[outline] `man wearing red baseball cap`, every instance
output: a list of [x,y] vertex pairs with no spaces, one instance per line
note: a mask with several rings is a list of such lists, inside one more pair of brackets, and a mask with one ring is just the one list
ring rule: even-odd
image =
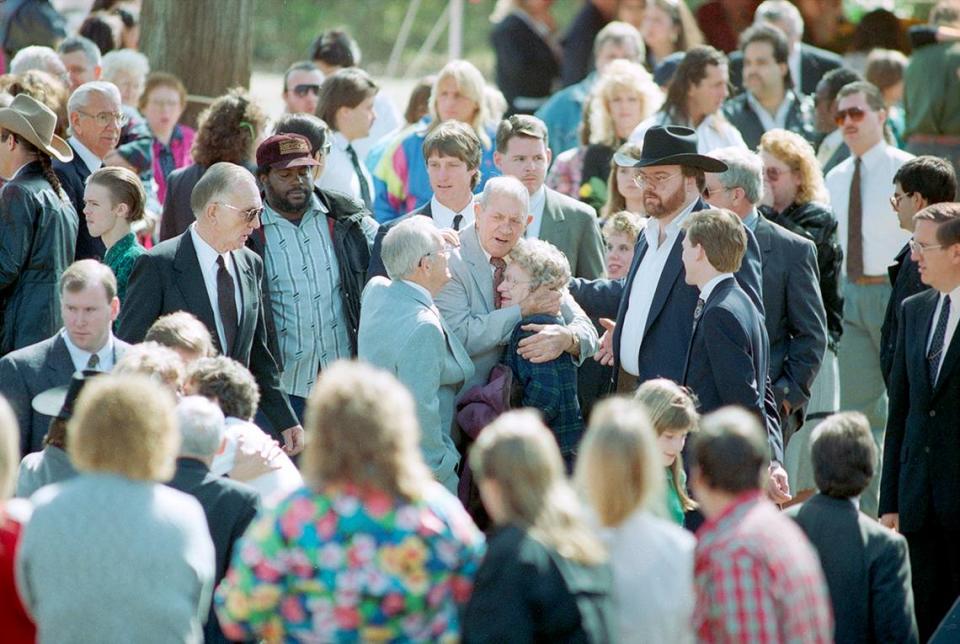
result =
[[266,139],[257,150],[257,177],[261,186],[263,204],[262,227],[252,234],[246,244],[263,258],[266,273],[264,295],[268,343],[281,368],[281,388],[289,395],[293,408],[301,418],[306,399],[321,369],[338,359],[355,357],[361,293],[365,283],[370,249],[377,227],[365,205],[347,195],[314,187],[313,167],[324,164],[326,158],[314,159],[307,138],[296,134],[279,134]]

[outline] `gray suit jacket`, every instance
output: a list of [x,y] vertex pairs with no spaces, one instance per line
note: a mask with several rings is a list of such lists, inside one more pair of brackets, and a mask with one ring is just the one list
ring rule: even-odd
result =
[[403,281],[390,281],[382,277],[373,277],[364,289],[358,337],[358,357],[393,374],[408,387],[414,398],[421,429],[420,445],[425,459],[438,481],[455,493],[458,480],[455,469],[460,457],[451,436],[455,398],[461,384],[473,376],[474,366],[464,347],[454,334],[448,331],[437,309],[425,294]]
[[603,276],[605,271],[604,252],[604,245],[595,213],[589,206],[568,196],[546,187],[545,192],[545,202],[539,238],[552,244],[564,253],[568,259],[573,276],[588,279],[595,279]]
[[[521,319],[519,304],[502,309],[495,309],[492,268],[479,240],[475,227],[471,225],[459,232],[461,247],[451,252],[449,266],[452,278],[436,297],[436,303],[447,324],[465,347],[475,367],[474,377],[465,384],[464,390],[476,384],[485,384],[492,368],[498,363],[514,329]],[[593,355],[598,347],[597,331],[589,318],[569,294],[565,294],[561,303],[561,316],[580,341],[579,363]]]
[[[6,355],[0,361],[0,392],[11,405],[19,423],[21,456],[43,449],[42,441],[48,430],[51,417],[33,412],[32,400],[38,394],[50,388],[68,385],[75,369],[64,339],[59,332],[54,336]],[[120,359],[130,345],[115,337],[115,362]]]

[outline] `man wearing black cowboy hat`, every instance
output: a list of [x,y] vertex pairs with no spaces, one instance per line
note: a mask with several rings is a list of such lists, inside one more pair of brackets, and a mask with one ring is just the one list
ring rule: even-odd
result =
[[[625,280],[573,280],[571,293],[589,314],[597,316],[616,316],[616,322],[602,321],[608,330],[597,360],[614,366],[613,386],[617,391],[632,392],[641,383],[652,378],[665,377],[678,382],[682,381],[685,358],[690,342],[698,296],[698,289],[686,283],[682,258],[683,223],[692,212],[708,208],[701,198],[706,172],[725,172],[727,165],[697,152],[697,138],[693,129],[677,126],[653,126],[644,135],[641,159],[618,153],[613,159],[618,166],[640,168],[636,181],[643,191],[644,207],[650,218],[643,233],[637,241],[633,263]],[[748,242],[745,258],[735,278],[762,314],[760,250],[752,231],[746,230]],[[772,417],[767,424],[772,461],[783,462],[782,443],[778,422]]]
[[73,155],[69,145],[54,133],[56,115],[47,107],[25,94],[19,94],[9,107],[0,109],[0,175],[6,182],[0,192],[0,325],[0,356],[50,337],[62,324],[57,284],[60,276],[73,261],[79,221],[75,209],[65,197],[51,163],[51,157],[68,161]]

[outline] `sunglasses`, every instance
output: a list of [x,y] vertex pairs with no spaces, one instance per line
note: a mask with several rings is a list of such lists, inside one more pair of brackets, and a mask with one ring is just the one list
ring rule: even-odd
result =
[[252,222],[261,216],[264,211],[264,207],[245,209],[239,208],[224,202],[216,202],[219,204],[232,210],[239,212],[242,219],[247,223]]
[[293,89],[294,94],[299,97],[305,97],[309,94],[313,94],[315,96],[319,96],[320,85],[314,84],[301,84],[295,86]]
[[863,120],[867,113],[866,111],[858,107],[852,107],[845,110],[837,111],[834,119],[837,126],[843,126],[848,115],[854,123],[859,123]]

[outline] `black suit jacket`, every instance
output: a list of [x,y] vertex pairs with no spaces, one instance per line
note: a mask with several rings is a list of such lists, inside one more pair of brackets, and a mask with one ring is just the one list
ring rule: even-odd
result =
[[[806,95],[815,94],[817,85],[824,74],[843,65],[843,59],[835,53],[806,44],[800,43],[801,66],[800,93]],[[743,88],[742,77],[743,55],[740,50],[729,54],[730,83],[740,92]]]
[[[496,82],[508,103],[507,116],[518,113],[531,114],[550,97],[560,74],[560,63],[554,50],[542,36],[533,30],[525,20],[515,13],[510,13],[494,26],[490,37],[496,56]],[[517,98],[527,99],[518,103]]]
[[899,513],[900,531],[905,534],[935,525],[942,529],[956,531],[960,530],[960,403],[960,334],[956,332],[947,347],[937,383],[932,385],[928,372],[926,349],[940,292],[931,289],[906,299],[902,306],[895,355],[888,388],[889,406],[883,454],[879,514]]
[[875,520],[860,512],[849,499],[829,497],[819,492],[802,505],[789,508],[788,513],[800,526],[818,553],[829,590],[835,619],[835,642],[852,644],[882,642],[914,643],[918,641],[907,544],[904,537],[882,526]]
[[[718,283],[708,297],[691,338],[681,383],[691,388],[698,398],[701,411],[707,413],[728,405],[740,406],[754,413],[765,423],[764,395],[768,362],[766,333],[760,313],[734,279],[725,279]],[[693,325],[692,315],[688,323]]]
[[432,218],[431,200],[428,201],[409,213],[385,223],[381,224],[376,234],[370,257],[370,263],[367,272],[367,281],[376,276],[388,277],[386,269],[382,261],[381,253],[383,239],[387,233],[400,222],[417,215],[422,215]]
[[195,219],[190,202],[193,188],[208,168],[198,163],[172,171],[167,179],[167,189],[162,211],[159,237],[161,241],[173,238],[184,233]]
[[[256,516],[260,506],[259,496],[255,490],[247,485],[230,479],[213,475],[204,463],[196,459],[180,457],[177,462],[174,478],[166,485],[197,498],[204,511],[215,550],[216,566],[215,586],[223,579],[232,558],[234,546]],[[205,642],[224,642],[229,641],[223,636],[211,605],[210,616],[204,627]]]
[[796,409],[801,409],[809,399],[811,385],[820,367],[827,344],[826,315],[820,291],[816,247],[812,242],[768,220],[761,215],[754,231],[761,251],[764,311],[764,321],[770,345],[769,372],[778,408],[785,399]]
[[100,239],[91,237],[89,233],[83,212],[84,208],[84,193],[87,179],[91,172],[74,147],[74,158],[68,162],[63,162],[53,157],[52,164],[54,170],[61,182],[63,188],[74,207],[79,217],[79,227],[75,255],[75,260],[91,258],[101,260],[106,252],[106,247]]
[[903,301],[907,298],[930,288],[921,281],[918,264],[910,257],[909,244],[905,244],[888,269],[892,290],[881,329],[881,341],[880,352],[881,370],[885,383],[889,387],[889,379],[893,364],[899,325],[899,316]]
[[242,305],[242,314],[233,347],[220,347],[214,314],[202,275],[191,233],[191,231],[159,244],[138,259],[131,273],[127,289],[127,299],[120,313],[118,336],[132,343],[142,341],[149,327],[162,315],[180,310],[190,312],[206,325],[219,351],[248,367],[256,379],[261,393],[261,408],[273,426],[276,434],[299,423],[291,408],[287,395],[280,389],[277,363],[268,349],[261,290],[263,263],[256,253],[244,247],[232,252],[239,281]]
[[[743,93],[726,101],[723,106],[723,112],[726,117],[740,132],[747,147],[752,150],[756,150],[762,136],[766,131],[759,118],[747,100],[747,94]],[[794,100],[787,115],[785,128],[802,136],[813,144],[816,140],[817,134],[813,126],[813,109],[812,102],[805,97],[795,95],[798,100]]]

